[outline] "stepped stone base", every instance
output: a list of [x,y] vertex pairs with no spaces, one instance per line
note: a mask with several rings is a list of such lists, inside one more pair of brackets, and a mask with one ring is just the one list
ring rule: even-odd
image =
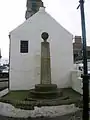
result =
[[55,90],[53,91],[57,90],[57,85],[55,84],[36,84],[35,87],[35,91],[38,91],[42,92],[40,91],[45,92],[51,91]]
[[[59,91],[56,84],[37,84],[36,86],[35,84],[35,89],[31,89],[30,92],[30,97],[35,98],[43,99],[47,99],[56,98],[62,96],[62,89],[61,92],[59,88]],[[29,98],[29,97],[28,96],[28,98]]]

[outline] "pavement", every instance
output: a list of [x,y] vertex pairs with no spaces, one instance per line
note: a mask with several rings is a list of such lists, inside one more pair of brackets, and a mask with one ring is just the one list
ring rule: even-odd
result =
[[76,111],[78,112],[68,114],[66,115],[54,117],[50,118],[49,117],[45,117],[37,118],[39,117],[35,118],[11,118],[3,116],[0,116],[0,120],[82,120],[82,111]]

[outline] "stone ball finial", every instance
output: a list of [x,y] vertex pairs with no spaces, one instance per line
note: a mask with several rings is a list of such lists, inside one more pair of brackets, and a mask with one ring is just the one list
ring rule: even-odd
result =
[[48,41],[47,40],[49,36],[50,35],[46,32],[43,32],[41,35],[41,36],[44,41]]

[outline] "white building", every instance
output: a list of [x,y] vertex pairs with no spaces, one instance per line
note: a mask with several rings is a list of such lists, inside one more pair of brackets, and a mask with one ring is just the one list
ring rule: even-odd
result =
[[48,32],[49,36],[49,37],[48,41],[50,42],[51,66],[52,83],[54,83],[58,85],[58,87],[62,88],[65,87],[70,87],[71,85],[71,79],[70,75],[73,68],[73,53],[72,38],[72,34],[70,33],[64,28],[53,18],[46,12],[44,8],[40,8],[40,10],[35,14],[18,27],[12,31],[10,33],[10,90],[26,90],[34,87],[35,84],[39,84],[40,82],[40,67],[41,41],[42,41],[41,36],[42,32]]

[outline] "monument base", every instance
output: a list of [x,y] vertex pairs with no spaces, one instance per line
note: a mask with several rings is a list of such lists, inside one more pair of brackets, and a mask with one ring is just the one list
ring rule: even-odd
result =
[[[49,99],[56,98],[62,96],[62,89],[61,92],[59,88],[59,91],[56,84],[37,84],[36,86],[35,84],[35,89],[31,89],[30,92],[30,97],[34,98],[45,99]],[[29,95],[28,98],[29,100]]]
[[40,91],[45,92],[51,91],[55,90],[53,91],[57,90],[57,85],[55,84],[36,84],[35,87],[35,91],[39,91],[40,93]]

